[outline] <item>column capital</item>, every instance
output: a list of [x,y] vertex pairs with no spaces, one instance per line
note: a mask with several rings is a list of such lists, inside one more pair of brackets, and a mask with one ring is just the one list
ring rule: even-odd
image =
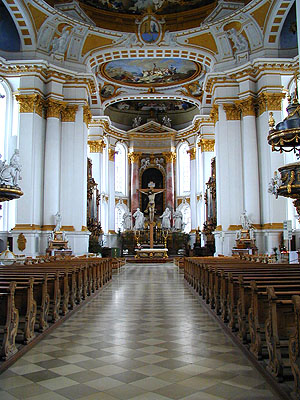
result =
[[15,97],[18,102],[20,106],[20,113],[36,113],[42,117],[42,114],[44,105],[44,101],[40,94],[34,93],[32,94],[20,94],[15,96]]
[[198,142],[198,146],[201,147],[201,152],[214,152],[215,140],[213,139],[202,139]]
[[219,114],[218,105],[216,104],[215,103],[212,107],[212,108],[210,112],[210,116],[209,116],[213,123],[216,124],[216,123],[219,119]]
[[66,105],[62,110],[62,122],[75,122],[76,113],[78,109],[78,105]]
[[92,119],[92,113],[91,113],[89,105],[84,105],[83,108],[83,120],[87,127],[88,127],[88,126]]
[[166,161],[166,163],[175,163],[176,159],[176,152],[163,152],[162,154],[164,157]]
[[108,155],[109,161],[115,161],[115,154],[117,153],[114,149],[110,148],[108,150]]
[[130,163],[138,163],[140,159],[140,157],[142,153],[140,152],[132,152],[128,154],[128,159]]
[[190,159],[191,161],[196,159],[196,147],[193,147],[191,148],[186,152],[190,154]]
[[104,147],[105,149],[106,145],[103,140],[88,140],[89,150],[90,148],[90,153],[102,153]]
[[242,113],[243,117],[248,116],[255,116],[255,99],[252,97],[250,96],[244,99],[235,101],[236,106],[237,106]]
[[260,93],[257,99],[257,101],[259,108],[259,115],[268,110],[269,111],[281,111],[282,107],[282,101],[286,96],[286,94],[281,92],[270,93],[268,92],[264,92]]
[[241,110],[240,109],[236,104],[232,103],[230,104],[223,104],[223,107],[226,114],[226,119],[229,120],[240,120],[240,114]]
[[64,107],[64,102],[62,101],[50,98],[45,102],[46,110],[46,118],[50,118],[51,117],[60,119],[61,113]]

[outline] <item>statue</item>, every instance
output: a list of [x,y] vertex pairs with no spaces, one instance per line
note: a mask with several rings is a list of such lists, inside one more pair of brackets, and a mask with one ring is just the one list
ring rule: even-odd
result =
[[134,231],[135,230],[143,230],[144,228],[144,215],[140,210],[138,207],[136,211],[133,215],[133,216],[135,219]]
[[162,218],[162,228],[165,229],[170,229],[171,227],[170,221],[171,219],[171,212],[169,208],[167,206],[163,214],[159,217]]
[[269,183],[268,188],[268,192],[275,195],[276,199],[278,198],[278,191],[280,187],[283,183],[280,177],[277,172],[276,170],[274,173],[274,176]]
[[69,38],[72,30],[67,30],[71,27],[68,26],[65,26],[62,31],[62,33],[60,37],[54,37],[52,41],[52,53],[64,54],[66,50],[68,43]]
[[163,192],[164,190],[159,191],[157,192],[153,192],[151,189],[147,191],[148,192],[139,189],[140,192],[147,195],[148,197],[148,204],[145,210],[145,212],[149,211],[149,221],[152,222],[154,221],[155,207],[155,196],[158,194]]
[[249,47],[247,39],[240,33],[241,34],[238,34],[236,29],[234,28],[232,28],[227,31],[229,37],[232,41],[235,48],[237,52],[240,52],[248,50]]
[[247,213],[245,209],[244,212],[243,211],[240,217],[241,223],[243,230],[250,230],[252,226],[252,225],[248,216],[247,217]]
[[19,154],[19,150],[16,149],[10,160],[10,162],[8,166],[5,161],[1,161],[0,168],[0,184],[2,184],[12,186],[18,186],[18,180],[22,179],[20,174],[21,172],[21,167]]
[[175,230],[177,230],[181,231],[182,229],[182,225],[183,215],[181,211],[180,210],[176,210],[173,214],[174,226]]
[[61,231],[62,223],[62,217],[60,213],[61,212],[57,212],[54,217],[55,217],[55,225],[56,225],[54,229],[54,232],[59,232]]
[[140,126],[142,121],[142,118],[139,116],[137,116],[133,118],[132,127],[132,128],[136,128]]
[[167,127],[171,127],[171,120],[168,116],[164,116],[162,119],[162,124]]
[[124,230],[131,230],[131,213],[129,212],[125,212],[123,215],[123,219],[122,223]]

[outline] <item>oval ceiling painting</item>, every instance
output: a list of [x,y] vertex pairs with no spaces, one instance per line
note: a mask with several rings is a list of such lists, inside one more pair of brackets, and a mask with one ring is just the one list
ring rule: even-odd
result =
[[101,65],[101,75],[107,79],[122,85],[139,86],[164,86],[175,85],[192,80],[200,74],[202,70],[201,65],[193,61],[177,58],[154,58],[150,59],[132,59],[112,61]]

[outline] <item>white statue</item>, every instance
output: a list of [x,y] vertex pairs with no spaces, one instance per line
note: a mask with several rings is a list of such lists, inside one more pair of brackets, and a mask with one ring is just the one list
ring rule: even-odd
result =
[[247,217],[247,213],[246,210],[243,211],[240,217],[240,219],[243,230],[250,230],[252,226],[251,222],[248,216]]
[[129,212],[125,212],[123,215],[123,219],[122,223],[124,230],[131,230],[131,213]]
[[171,127],[171,120],[168,116],[164,116],[162,119],[162,124],[167,127]]
[[60,37],[54,37],[52,41],[52,53],[55,53],[64,54],[66,50],[71,32],[72,30],[68,29],[70,28],[69,26],[65,26],[62,31],[62,33]]
[[227,31],[229,37],[232,41],[235,48],[237,52],[240,52],[248,50],[249,47],[247,39],[240,33],[241,34],[238,34],[236,29],[234,28],[232,28]]
[[133,215],[133,216],[135,219],[134,231],[135,230],[143,230],[144,228],[144,215],[140,210],[138,207],[136,211]]
[[175,230],[177,230],[181,231],[182,229],[182,225],[183,215],[181,211],[180,210],[176,210],[173,215],[174,222],[174,226]]
[[5,161],[1,161],[0,168],[0,184],[2,184],[12,186],[18,186],[18,180],[22,179],[20,174],[21,172],[21,167],[19,154],[19,150],[16,149],[10,160],[10,162],[8,166]]
[[170,221],[171,219],[171,212],[169,208],[167,206],[163,214],[159,217],[162,218],[162,228],[165,229],[170,229],[171,227]]
[[278,174],[276,170],[274,173],[274,176],[269,183],[268,188],[268,192],[275,195],[276,199],[278,198],[278,190],[283,183],[282,182],[281,178]]
[[133,118],[132,127],[135,128],[141,125],[142,119],[140,116],[137,116]]
[[54,215],[55,219],[55,223],[56,225],[54,229],[54,232],[59,232],[61,230],[62,224],[62,217],[60,213],[61,212],[57,212],[55,216]]

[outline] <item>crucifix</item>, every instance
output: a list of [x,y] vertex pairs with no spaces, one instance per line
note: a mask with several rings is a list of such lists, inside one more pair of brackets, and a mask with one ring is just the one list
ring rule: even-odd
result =
[[155,197],[156,195],[165,191],[165,189],[161,190],[157,189],[154,189],[155,185],[155,183],[151,181],[148,185],[149,189],[143,189],[145,190],[138,189],[138,191],[148,196],[148,203],[145,212],[147,211],[149,212],[149,216],[150,236],[150,248],[153,248],[153,228],[154,224],[155,204]]

